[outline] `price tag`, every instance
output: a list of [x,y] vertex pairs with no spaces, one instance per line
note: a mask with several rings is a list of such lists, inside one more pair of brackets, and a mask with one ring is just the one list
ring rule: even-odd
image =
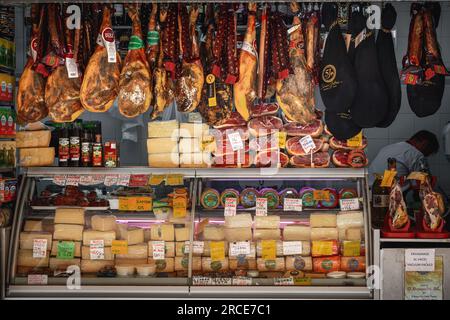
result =
[[300,143],[306,155],[307,154],[308,154],[316,148],[316,146],[311,136],[309,135],[307,135],[300,139]]
[[313,190],[313,199],[319,201],[330,201],[330,192],[327,190]]
[[175,197],[173,200],[173,217],[176,218],[182,218],[186,217],[187,213],[187,199],[184,197]]
[[228,245],[230,246],[229,251],[229,255],[234,257],[240,255],[250,255],[251,253],[251,251],[250,242],[246,241],[241,241],[239,242],[232,242]]
[[237,204],[237,200],[238,199],[229,197],[225,199],[224,217],[225,216],[235,216],[236,214]]
[[224,277],[214,277],[216,278],[212,278],[212,285],[217,286],[231,286],[232,284],[232,278]]
[[57,246],[57,258],[60,259],[73,259],[75,254],[75,244],[74,242],[64,241],[58,241]]
[[209,224],[209,220],[210,219],[206,218],[204,219],[198,223],[197,228],[197,234],[198,234],[203,232],[205,227]]
[[119,197],[119,211],[130,211],[130,202],[128,197]]
[[80,177],[79,184],[81,185],[88,186],[93,184],[93,177],[90,175],[81,175]]
[[166,178],[166,185],[170,186],[174,186],[183,185],[184,181],[183,179],[183,175],[179,174],[168,174]]
[[40,274],[29,274],[27,277],[27,281],[28,285],[47,285],[48,283],[48,275]]
[[361,130],[358,134],[353,137],[349,139],[347,139],[347,145],[350,147],[362,147],[362,141],[363,139],[362,132]]
[[266,260],[275,260],[276,258],[276,240],[263,240],[261,241],[262,249],[262,258]]
[[302,242],[300,241],[283,241],[283,255],[297,255],[302,254]]
[[[202,241],[193,241],[192,247],[193,249],[193,253],[196,254],[203,254],[204,250],[204,242]],[[189,241],[185,241],[184,252],[185,254],[189,254],[190,250],[190,243]]]
[[118,176],[117,175],[113,175],[109,174],[104,176],[104,185],[107,186],[111,186],[116,185],[118,180]]
[[66,175],[55,175],[53,178],[53,183],[60,186],[65,186],[66,184]]
[[214,261],[221,261],[225,259],[225,249],[224,242],[222,241],[211,241],[210,244],[210,252],[211,260]]
[[80,175],[67,175],[66,184],[66,186],[78,186],[80,181]]
[[201,142],[200,147],[201,151],[211,152],[211,153],[216,151],[216,144],[215,137],[213,136],[205,136],[201,138]]
[[287,132],[282,131],[278,131],[276,135],[278,142],[279,149],[285,149],[286,147]]
[[126,240],[113,240],[112,243],[112,249],[111,247],[112,254],[127,254],[128,252],[128,244]]
[[188,122],[191,123],[202,123],[202,117],[200,113],[196,112],[190,112],[188,115]]
[[204,276],[194,276],[193,275],[192,280],[193,285],[201,286],[212,285],[212,278]]
[[267,198],[256,198],[256,216],[267,216]]
[[233,277],[232,281],[232,285],[237,286],[251,286],[253,282],[252,280],[253,279],[249,277],[237,276],[238,277]]
[[47,255],[47,239],[34,239],[33,242],[33,258],[45,258]]
[[104,250],[104,240],[90,240],[90,259],[93,260],[103,260],[105,259]]
[[342,211],[346,211],[359,210],[360,207],[359,200],[358,198],[350,198],[348,199],[341,199],[339,200],[340,204],[340,210]]
[[312,284],[311,278],[307,278],[309,277],[305,278],[294,278],[294,285],[303,286],[311,286]]
[[422,172],[411,172],[407,177],[408,180],[417,180],[423,183],[428,175],[426,173]]
[[120,174],[118,175],[117,184],[119,186],[129,186],[130,179],[131,175],[129,174]]
[[288,198],[284,198],[283,209],[285,211],[295,211],[299,212],[302,211],[302,199]]
[[78,71],[78,67],[74,58],[70,58],[66,57],[65,59],[65,63],[68,76],[69,79],[76,78],[80,77],[79,76]]
[[105,175],[93,175],[92,178],[92,185],[94,185],[103,184],[105,179]]
[[314,243],[314,249],[317,254],[321,256],[329,256],[333,255],[333,251],[334,243],[333,241],[313,241]]
[[395,170],[385,170],[384,172],[382,181],[380,185],[382,187],[388,187],[390,188],[392,186],[393,182],[394,179],[397,174],[397,171]]
[[152,186],[156,186],[161,184],[161,183],[165,181],[166,177],[166,175],[152,175],[150,178],[149,184]]
[[287,277],[283,278],[274,278],[274,285],[277,286],[292,286],[294,285],[294,281],[293,277]]
[[165,241],[152,241],[152,247],[153,255],[153,259],[158,260],[158,259],[162,260],[165,259]]
[[230,133],[227,135],[231,145],[233,151],[237,151],[243,149],[244,147],[244,146],[240,133],[237,131]]
[[128,186],[133,187],[143,187],[148,185],[149,183],[149,175],[131,175],[130,177]]
[[435,249],[405,249],[405,271],[431,272],[435,272]]
[[343,256],[360,256],[361,252],[361,245],[359,241],[344,241],[343,244]]
[[135,206],[135,211],[143,212],[144,211],[151,211],[152,209],[152,199],[151,197],[141,196],[139,197],[134,197],[136,205]]

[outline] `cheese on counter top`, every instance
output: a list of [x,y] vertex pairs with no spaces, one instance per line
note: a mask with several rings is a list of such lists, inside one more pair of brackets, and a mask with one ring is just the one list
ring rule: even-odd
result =
[[254,240],[279,240],[281,235],[280,229],[255,229],[253,235]]
[[356,228],[360,228],[364,227],[364,221],[363,212],[361,211],[350,211],[348,212],[342,212],[337,215],[337,227],[341,229]]
[[51,233],[43,232],[21,232],[19,236],[19,248],[22,249],[28,249],[32,250],[33,248],[34,239],[46,239],[47,241],[47,250],[51,249],[52,238],[52,234]]
[[108,247],[112,246],[112,241],[117,239],[116,238],[116,232],[114,231],[97,231],[90,229],[83,231],[83,236],[82,238],[83,242],[83,246],[90,246],[90,241],[93,240],[103,240],[104,242],[104,246]]
[[208,225],[204,228],[203,233],[203,240],[220,241],[225,239],[225,234],[224,229],[222,226],[212,225]]
[[287,256],[285,259],[286,266],[286,270],[290,271],[294,270],[299,271],[311,271],[313,270],[313,266],[312,259],[310,256],[301,256],[298,255],[294,256]]
[[230,242],[245,241],[251,241],[252,239],[252,229],[248,227],[245,227],[241,228],[226,228],[224,229],[225,239]]
[[202,152],[201,147],[201,138],[196,137],[198,138],[181,138],[179,142],[179,153],[183,154],[184,153],[190,154],[193,153],[198,153]]
[[155,264],[156,266],[156,272],[160,273],[163,272],[165,273],[174,272],[174,263],[175,259],[173,258],[166,258],[163,260],[157,260],[150,258],[148,260],[148,264]]
[[288,225],[284,227],[283,232],[283,240],[287,241],[304,240],[311,240],[311,228],[308,226],[292,225]]
[[177,153],[159,153],[155,154],[149,154],[148,157],[148,161],[149,167],[160,168],[175,168],[179,167],[180,160],[179,158],[179,154]]
[[147,153],[150,154],[173,153],[179,153],[178,143],[178,139],[176,137],[174,138],[153,138],[147,139]]
[[230,256],[229,261],[229,269],[234,271],[235,270],[254,270],[257,268],[256,259],[254,258],[231,258]]
[[312,228],[323,227],[336,227],[336,222],[337,218],[336,214],[316,213],[314,213],[310,215],[310,225]]
[[[179,256],[175,257],[175,271],[187,271],[189,267],[189,256],[184,256],[182,257]],[[202,269],[202,258],[200,257],[193,257],[192,260],[192,270],[195,271],[201,271]]]
[[175,236],[174,225],[172,224],[156,224],[151,226],[151,240],[166,241],[173,241],[175,240]]
[[81,262],[81,272],[84,273],[96,273],[101,269],[105,267],[112,267],[116,264],[114,260],[88,260],[82,259]]
[[126,240],[129,246],[137,244],[145,242],[144,241],[144,229],[138,228],[129,228],[119,227],[120,233],[119,239],[122,240]]
[[257,269],[260,271],[285,271],[285,259],[284,257],[282,258],[277,258],[274,260],[269,260],[261,258],[257,258]]
[[83,225],[84,227],[85,221],[85,210],[82,208],[56,208],[54,222],[56,224],[70,224]]
[[211,166],[213,162],[211,155],[209,152],[199,152],[197,153],[181,153],[179,157],[180,165],[180,167],[185,168],[206,168]]
[[188,241],[190,238],[190,228],[186,227],[181,227],[183,228],[174,228],[175,232],[175,241]]
[[225,216],[225,225],[224,223],[225,228],[251,228],[252,226],[252,215],[250,214],[246,214],[242,213],[234,216]]
[[43,230],[43,224],[42,220],[25,220],[25,222],[23,230],[26,232],[42,232]]
[[57,270],[66,271],[69,266],[74,265],[80,267],[81,262],[81,258],[67,259],[60,259],[53,257],[51,257],[49,263],[49,268],[53,270]]
[[45,167],[54,165],[55,155],[55,147],[49,147],[47,148],[24,148],[19,150],[19,162],[18,164],[22,167]]
[[229,269],[229,262],[228,258],[218,261],[214,261],[210,258],[208,257],[205,257],[201,258],[201,263],[202,271],[205,272],[212,272],[225,271]]
[[179,136],[179,124],[177,120],[171,120],[167,121],[152,121],[148,122],[148,138],[178,138]]
[[115,231],[116,229],[116,216],[112,215],[95,215],[91,217],[91,228],[96,231]]
[[209,127],[207,124],[203,123],[180,123],[180,137],[183,138],[187,138],[202,137],[209,134]]
[[141,243],[139,244],[133,245],[129,245],[127,254],[116,254],[116,258],[119,259],[146,259],[148,256],[148,247],[147,243]]
[[48,267],[49,265],[49,253],[47,250],[46,257],[44,258],[33,258],[33,252],[32,248],[31,250],[20,249],[18,252],[17,261],[17,265],[21,267]]
[[83,225],[65,224],[55,224],[54,227],[53,239],[56,240],[68,240],[79,241],[83,240],[83,233],[84,227]]
[[338,229],[336,228],[311,228],[311,240],[338,240]]
[[280,225],[280,216],[274,215],[272,216],[256,216],[254,217],[255,227],[257,229],[279,229]]

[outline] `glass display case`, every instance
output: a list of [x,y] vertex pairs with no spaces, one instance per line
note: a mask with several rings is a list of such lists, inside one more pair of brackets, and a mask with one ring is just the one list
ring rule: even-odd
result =
[[369,229],[370,213],[368,209],[366,171],[362,169],[181,169],[176,170],[141,168],[29,168],[25,174],[14,218],[8,264],[7,297],[74,297],[227,297],[372,298],[372,291],[366,286],[366,268],[371,265],[371,247]]

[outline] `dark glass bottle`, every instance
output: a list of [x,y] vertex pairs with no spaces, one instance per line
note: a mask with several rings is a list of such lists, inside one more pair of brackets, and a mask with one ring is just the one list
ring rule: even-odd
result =
[[103,154],[102,139],[101,128],[101,124],[100,122],[96,122],[94,132],[95,136],[94,138],[94,142],[92,146],[92,166],[95,167],[99,167],[103,166]]
[[64,124],[59,128],[58,143],[58,144],[59,166],[63,167],[67,167],[69,163],[70,153],[70,144],[69,133],[69,129],[67,124]]
[[80,129],[80,125],[77,123],[73,123],[72,127],[70,131],[70,159],[69,166],[74,167],[79,167],[80,165],[81,145],[80,147],[81,138]]
[[81,142],[81,165],[84,167],[90,167],[92,164],[92,146],[93,142],[92,133],[90,126],[86,125],[83,129],[82,133]]

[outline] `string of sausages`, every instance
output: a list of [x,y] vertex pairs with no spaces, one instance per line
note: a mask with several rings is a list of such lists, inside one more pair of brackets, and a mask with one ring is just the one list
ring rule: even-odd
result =
[[166,23],[165,27],[165,31],[162,43],[162,47],[164,52],[164,64],[166,71],[168,71],[172,79],[177,79],[177,78],[181,72],[181,65],[179,60],[180,52],[179,40],[178,15],[178,4],[169,4]]

